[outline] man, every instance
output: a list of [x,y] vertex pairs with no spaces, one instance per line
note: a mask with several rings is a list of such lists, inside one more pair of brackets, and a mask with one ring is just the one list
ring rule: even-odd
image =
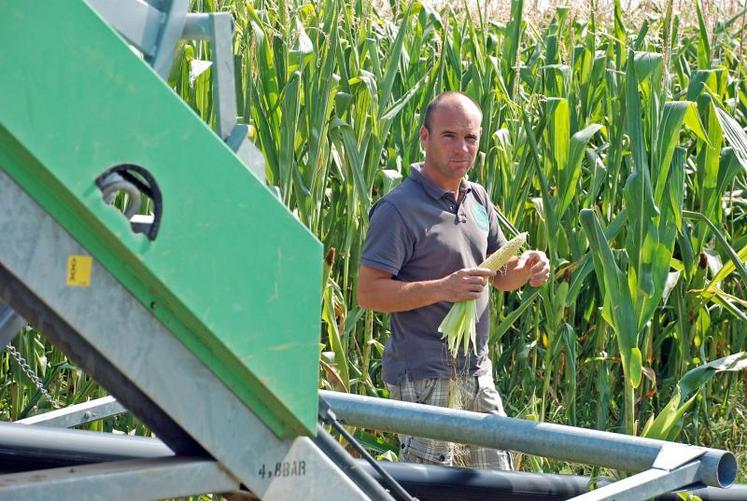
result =
[[[503,292],[517,289],[528,283],[536,288],[547,281],[549,266],[546,256],[541,251],[527,251],[519,258],[514,258],[498,273],[477,267],[485,257],[507,242],[498,225],[496,212],[484,188],[465,179],[474,162],[480,141],[482,114],[476,103],[462,93],[448,92],[437,96],[428,106],[420,136],[425,155],[423,163],[412,167],[410,176],[397,188],[381,199],[372,209],[369,228],[361,261],[358,302],[364,308],[391,314],[392,335],[387,344],[383,361],[383,377],[392,398],[447,407],[449,379],[455,377],[463,409],[505,415],[500,397],[495,388],[487,346],[489,327],[488,282]],[[460,352],[454,362],[437,328],[453,303],[468,299],[477,299],[477,354]],[[448,443],[416,437],[400,436],[401,447],[400,460],[411,462],[453,465],[454,451]],[[462,460],[467,466],[496,469],[511,469],[507,452],[470,446]]]

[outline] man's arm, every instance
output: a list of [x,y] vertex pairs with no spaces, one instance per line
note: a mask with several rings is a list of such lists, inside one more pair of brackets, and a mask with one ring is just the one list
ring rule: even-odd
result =
[[357,299],[360,306],[366,309],[387,313],[407,311],[444,301],[454,302],[478,298],[482,293],[488,280],[496,274],[490,270],[477,268],[460,270],[440,279],[426,281],[406,282],[395,280],[391,274],[362,264],[360,269]]

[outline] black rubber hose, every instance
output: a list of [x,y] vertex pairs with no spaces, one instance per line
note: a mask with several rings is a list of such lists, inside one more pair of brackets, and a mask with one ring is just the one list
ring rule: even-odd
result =
[[[421,501],[481,501],[536,500],[559,501],[575,497],[588,492],[589,477],[567,475],[458,468],[433,465],[418,465],[394,462],[378,462],[381,467],[411,493]],[[691,486],[685,490],[705,501],[747,501],[747,485],[736,484],[726,489],[713,487]],[[378,476],[377,471],[360,458],[357,462],[361,469],[365,469],[374,477]],[[655,498],[664,501],[674,501],[682,499],[674,493],[668,493]],[[610,483],[613,479],[597,479],[596,484],[601,487]]]

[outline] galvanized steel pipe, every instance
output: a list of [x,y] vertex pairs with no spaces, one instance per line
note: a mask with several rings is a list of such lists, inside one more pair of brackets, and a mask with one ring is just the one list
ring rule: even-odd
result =
[[0,422],[0,457],[9,456],[19,459],[36,460],[52,459],[53,463],[68,464],[78,464],[139,458],[152,458],[173,456],[174,452],[162,442],[151,438],[93,432],[85,430],[73,430],[35,425],[28,425]]
[[[327,401],[339,420],[347,424],[372,429],[500,449],[506,449],[578,463],[608,467],[628,472],[638,472],[651,468],[661,448],[669,442],[581,428],[431,406],[320,390],[320,396]],[[700,448],[706,452],[700,458],[700,480],[706,485],[724,488],[729,486],[736,480],[737,466],[735,456],[730,452],[716,449]],[[674,444],[683,447],[696,447],[680,444]]]

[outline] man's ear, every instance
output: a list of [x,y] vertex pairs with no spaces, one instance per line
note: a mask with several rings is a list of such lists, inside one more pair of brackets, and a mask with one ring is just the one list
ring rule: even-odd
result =
[[420,136],[421,142],[426,142],[429,138],[429,131],[424,125],[420,130]]

